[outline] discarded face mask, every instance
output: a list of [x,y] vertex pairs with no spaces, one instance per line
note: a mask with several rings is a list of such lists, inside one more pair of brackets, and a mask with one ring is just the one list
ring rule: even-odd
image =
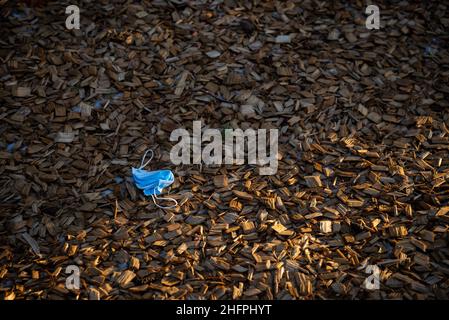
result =
[[163,188],[167,187],[174,182],[174,178],[173,173],[169,170],[148,171],[142,169],[132,168],[132,172],[134,180],[136,185],[139,189],[144,190],[144,195],[158,195],[162,193]]
[[[159,198],[156,196],[161,194],[163,190],[174,182],[174,177],[173,173],[169,170],[165,170],[149,171],[142,169],[147,166],[152,159],[154,155],[153,151],[150,149],[145,153],[139,168],[132,168],[132,173],[134,181],[136,185],[139,189],[143,190],[145,195],[151,195],[156,206],[165,209],[169,209],[177,206],[178,204],[176,200],[172,198]],[[167,200],[171,201],[175,203],[175,205],[166,207],[162,206],[157,203],[156,199],[159,200]],[[149,160],[145,163],[143,163],[145,159],[148,152],[152,151],[151,152],[151,156]]]

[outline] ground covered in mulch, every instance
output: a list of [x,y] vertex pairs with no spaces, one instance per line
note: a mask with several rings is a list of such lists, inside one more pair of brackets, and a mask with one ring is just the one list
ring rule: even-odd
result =
[[[48,2],[42,7],[28,8],[2,0],[0,30],[0,255],[0,298],[5,299],[445,299],[449,298],[449,156],[449,57],[448,52],[449,8],[441,1],[376,1],[381,13],[381,29],[369,31],[365,26],[365,4],[360,1],[76,1],[81,10],[81,30],[65,29],[67,1]],[[192,127],[192,120],[200,120],[208,128],[279,128],[279,170],[273,176],[262,176],[255,165],[224,165],[216,168],[203,165],[173,165],[169,159],[171,130]],[[145,151],[150,148],[156,153],[148,169],[172,169],[176,182],[165,191],[181,204],[176,209],[162,210],[133,185],[130,168],[138,166]],[[380,290],[367,290],[363,285],[368,264],[380,269]],[[81,268],[81,289],[66,289],[66,269],[70,264]]]

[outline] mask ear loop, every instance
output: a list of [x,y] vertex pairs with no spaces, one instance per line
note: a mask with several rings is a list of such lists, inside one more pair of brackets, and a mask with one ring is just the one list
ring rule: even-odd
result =
[[[170,209],[174,208],[178,206],[178,202],[173,198],[168,197],[162,198],[157,197],[157,195],[153,194],[152,197],[154,204],[158,207],[162,209]],[[154,153],[152,149],[148,149],[145,153],[143,157],[141,163],[141,167],[140,165],[139,169],[143,169],[145,167],[150,163],[154,156]],[[171,206],[162,206],[157,203],[156,199],[159,200],[165,200],[174,202],[175,204]],[[144,161],[149,151],[150,153],[151,151],[151,156],[144,164]]]
[[[154,156],[154,153],[152,149],[148,149],[145,153],[141,161],[141,167],[140,165],[139,169],[143,169],[145,167],[150,163]],[[150,153],[151,151],[151,156],[148,161],[144,163],[144,161],[149,151]]]
[[[174,208],[178,206],[178,202],[173,198],[168,197],[160,198],[156,196],[158,195],[153,194],[152,197],[154,204],[158,207],[162,209],[170,209]],[[165,200],[174,202],[175,204],[171,206],[163,206],[158,204],[156,200]]]

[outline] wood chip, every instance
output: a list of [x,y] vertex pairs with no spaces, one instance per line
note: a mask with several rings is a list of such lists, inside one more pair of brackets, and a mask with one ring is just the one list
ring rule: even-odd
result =
[[311,188],[318,187],[322,187],[322,183],[320,177],[318,176],[305,176],[304,178],[306,181],[307,186]]

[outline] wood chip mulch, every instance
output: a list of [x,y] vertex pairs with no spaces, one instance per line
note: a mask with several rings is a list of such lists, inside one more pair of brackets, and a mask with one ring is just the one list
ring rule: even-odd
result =
[[[67,1],[49,1],[42,7],[25,7],[12,1],[1,1],[0,12],[0,234],[0,299],[449,299],[449,53],[449,7],[442,1],[376,1],[381,13],[381,30],[367,30],[363,1],[138,1],[98,1],[77,1],[81,11],[81,30],[65,29]],[[279,171],[273,176],[261,176],[253,165],[211,167],[173,165],[169,159],[171,130],[191,126],[194,119],[212,128],[279,128]],[[172,169],[176,180],[167,192],[181,204],[176,210],[160,210],[134,186],[130,170],[149,147],[156,151],[150,169]],[[377,265],[381,271],[380,290],[363,289],[366,265]],[[66,266],[80,266],[82,287],[75,291],[66,289]]]

